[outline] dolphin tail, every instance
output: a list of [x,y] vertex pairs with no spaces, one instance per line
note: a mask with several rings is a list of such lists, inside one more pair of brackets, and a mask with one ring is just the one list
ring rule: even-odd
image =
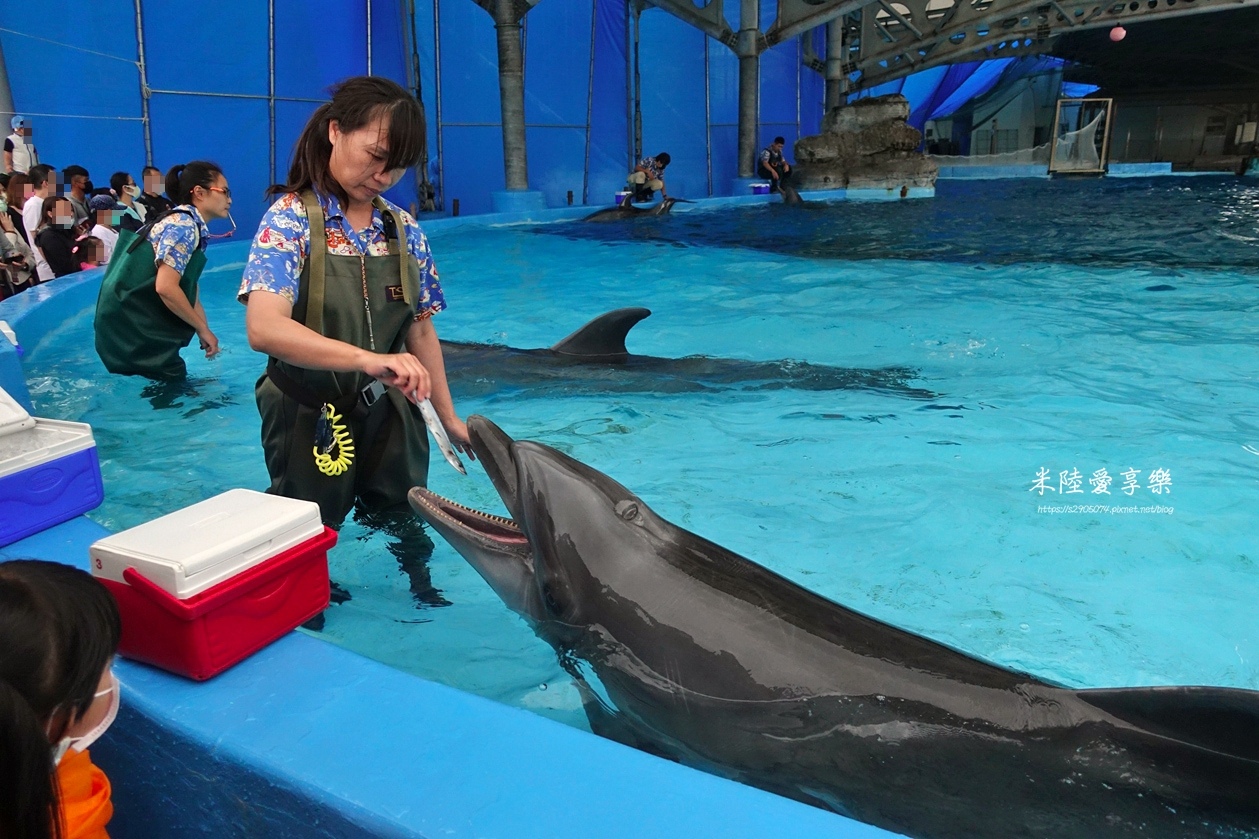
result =
[[1155,737],[1206,750],[1251,764],[1255,773],[1259,771],[1259,692],[1233,688],[1180,686],[1080,690],[1076,692],[1081,700]]
[[551,351],[562,355],[601,360],[622,360],[629,356],[624,342],[630,329],[651,314],[651,310],[640,307],[632,307],[611,311],[597,317],[551,347]]

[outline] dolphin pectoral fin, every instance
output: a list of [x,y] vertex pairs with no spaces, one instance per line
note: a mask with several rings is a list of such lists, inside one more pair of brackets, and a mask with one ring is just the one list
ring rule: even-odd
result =
[[602,361],[622,360],[629,355],[624,342],[630,329],[651,314],[651,310],[640,307],[631,307],[611,311],[597,317],[551,347],[551,351],[563,355]]
[[1119,719],[1153,735],[1253,763],[1259,768],[1259,692],[1233,688],[1181,686],[1079,690],[1077,694],[1081,700]]

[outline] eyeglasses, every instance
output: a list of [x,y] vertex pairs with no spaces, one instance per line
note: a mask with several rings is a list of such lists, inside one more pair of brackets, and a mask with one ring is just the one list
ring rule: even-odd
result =
[[212,186],[207,188],[210,191],[214,191],[221,192],[225,198],[231,199],[231,192],[230,188]]

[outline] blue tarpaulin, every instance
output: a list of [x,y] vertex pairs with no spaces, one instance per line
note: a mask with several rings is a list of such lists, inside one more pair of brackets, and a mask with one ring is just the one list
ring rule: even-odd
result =
[[[233,189],[239,236],[250,235],[266,205],[265,187],[286,177],[295,138],[336,80],[370,71],[421,90],[429,126],[429,175],[447,212],[457,197],[464,213],[489,211],[492,192],[504,188],[496,33],[491,16],[471,0],[416,0],[414,18],[409,0],[240,0],[191,8],[162,0],[53,0],[40,5],[6,3],[0,34],[16,110],[31,118],[42,159],[59,167],[77,163],[88,168],[95,184],[106,184],[112,171],[125,170],[138,177],[147,157],[143,86],[149,88],[147,130],[153,162],[162,169],[199,157],[220,163]],[[633,16],[626,0],[591,0],[587,3],[539,2],[523,19],[529,183],[553,206],[574,203],[610,204],[637,155],[670,151],[669,192],[681,196],[728,195],[737,171],[738,60],[729,49],[660,9],[647,7],[640,15],[637,54],[642,115],[641,148],[635,148],[632,116]],[[759,144],[817,133],[822,116],[824,81],[806,66],[800,38],[778,44],[761,56]],[[1005,66],[999,60],[940,68],[893,83],[915,102],[915,125],[991,88]],[[389,195],[405,205],[416,201],[416,177],[409,173]],[[762,4],[764,29],[773,21],[774,3]],[[412,52],[419,57],[419,79],[413,78]]]

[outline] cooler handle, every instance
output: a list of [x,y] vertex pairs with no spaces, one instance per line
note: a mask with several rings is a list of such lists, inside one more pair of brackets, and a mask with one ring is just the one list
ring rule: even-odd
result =
[[136,569],[129,566],[123,570],[123,578],[133,589],[174,616],[185,621],[190,621],[199,616],[199,610],[190,607],[167,592]]

